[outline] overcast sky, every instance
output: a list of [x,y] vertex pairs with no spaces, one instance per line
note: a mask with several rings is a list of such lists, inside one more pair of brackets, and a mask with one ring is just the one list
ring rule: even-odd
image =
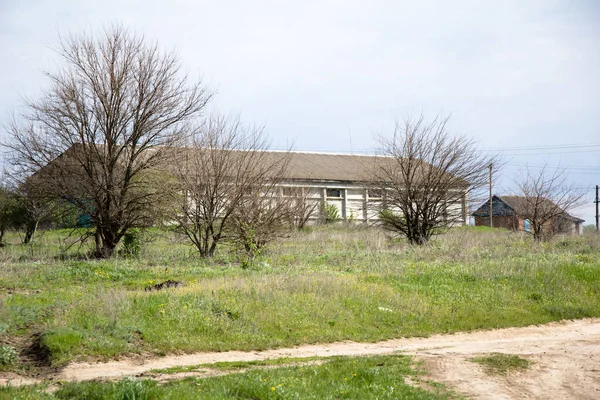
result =
[[[53,51],[59,34],[96,31],[111,23],[119,23],[179,54],[186,73],[203,80],[218,93],[210,108],[224,112],[240,112],[245,121],[265,124],[276,148],[284,148],[293,142],[295,150],[366,153],[374,148],[373,133],[390,131],[395,120],[418,114],[452,114],[451,131],[474,137],[483,149],[505,149],[507,163],[494,193],[510,192],[513,176],[528,163],[533,170],[542,164],[567,166],[572,181],[588,191],[588,205],[577,213],[593,224],[593,186],[600,183],[600,1],[582,1],[376,1],[298,1],[100,0],[0,0],[0,123],[6,123],[11,111],[19,108],[22,96],[36,97],[46,83],[42,71],[60,68],[60,62]],[[527,151],[506,149],[516,147],[539,147]],[[586,145],[578,148],[558,148],[567,145]],[[556,149],[538,148],[557,145]]]

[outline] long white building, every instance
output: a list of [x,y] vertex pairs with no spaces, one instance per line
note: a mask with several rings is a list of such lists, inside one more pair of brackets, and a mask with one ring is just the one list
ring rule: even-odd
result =
[[[373,172],[377,162],[381,160],[382,156],[376,156],[297,152],[292,152],[290,160],[281,186],[283,195],[299,190],[306,190],[306,197],[314,202],[333,204],[337,207],[341,218],[346,220],[369,221],[374,219],[384,200],[381,190],[375,188],[379,186],[374,180]],[[462,193],[459,201],[448,205],[449,212],[460,216],[459,221],[464,225],[468,225],[468,204],[467,187],[460,189]],[[271,152],[271,156],[275,157],[285,153]],[[320,214],[312,218],[320,218]],[[316,210],[322,210],[321,206]]]

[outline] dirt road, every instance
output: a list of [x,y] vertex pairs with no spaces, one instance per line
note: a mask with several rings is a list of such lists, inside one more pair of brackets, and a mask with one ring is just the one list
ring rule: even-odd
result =
[[[285,357],[299,357],[347,355],[351,356],[385,354],[399,351],[423,359],[432,379],[446,384],[459,392],[481,399],[600,399],[600,319],[585,319],[576,321],[520,328],[513,328],[448,335],[437,335],[427,338],[398,339],[375,343],[344,342],[321,345],[310,345],[258,352],[244,352],[200,353],[141,360],[126,359],[104,363],[83,363],[71,364],[51,378],[56,380],[77,381],[117,378],[142,375],[154,369],[228,361],[246,361],[271,359]],[[479,365],[468,361],[472,356],[495,352],[518,354],[535,362],[527,371],[506,376],[488,376]],[[0,375],[0,384],[11,378],[13,384],[32,384],[32,380]]]

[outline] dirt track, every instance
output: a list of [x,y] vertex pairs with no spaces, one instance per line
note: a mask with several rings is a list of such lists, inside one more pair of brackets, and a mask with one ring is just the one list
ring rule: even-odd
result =
[[[127,376],[137,376],[145,374],[154,369],[228,361],[246,361],[290,357],[302,357],[347,355],[351,356],[383,354],[400,351],[423,360],[431,378],[444,383],[461,393],[484,399],[560,399],[600,399],[600,319],[586,319],[576,321],[521,328],[512,328],[451,335],[438,335],[427,338],[398,339],[375,343],[361,343],[347,342],[254,352],[200,353],[142,360],[127,359],[102,363],[85,363],[71,364],[51,378],[55,380],[76,381],[103,379],[115,379]],[[480,366],[467,360],[475,355],[495,352],[518,354],[536,362],[528,371],[503,377],[487,376]],[[34,383],[36,380],[0,375],[0,385],[10,379],[13,385]]]

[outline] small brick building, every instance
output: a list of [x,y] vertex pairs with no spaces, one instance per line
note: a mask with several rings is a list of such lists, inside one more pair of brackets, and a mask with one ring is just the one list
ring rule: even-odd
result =
[[[520,196],[498,196],[494,195],[492,198],[492,208],[493,226],[505,228],[510,230],[530,232],[530,223],[524,216],[525,198]],[[552,223],[557,233],[572,234],[581,234],[583,219],[572,216],[565,212]],[[475,219],[475,226],[489,226],[489,199],[475,211],[471,214]],[[544,199],[544,201],[549,202],[549,200]],[[556,207],[551,201],[552,206]]]

